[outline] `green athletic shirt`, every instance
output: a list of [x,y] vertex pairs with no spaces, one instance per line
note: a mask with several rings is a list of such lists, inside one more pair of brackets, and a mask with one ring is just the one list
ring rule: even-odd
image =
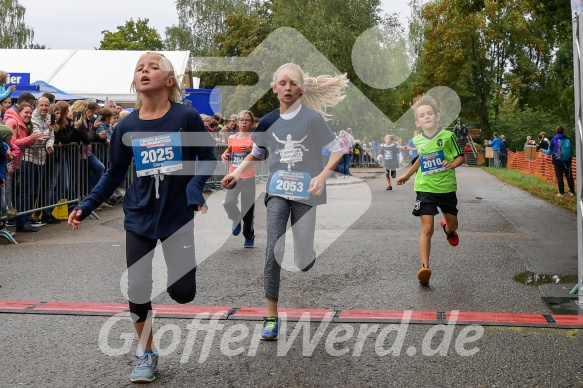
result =
[[415,181],[414,190],[418,192],[441,193],[455,192],[457,189],[457,183],[454,169],[449,169],[440,171],[442,156],[449,162],[453,162],[458,155],[464,155],[453,132],[441,129],[431,139],[422,133],[413,138],[413,142],[419,154],[420,167],[417,171]]

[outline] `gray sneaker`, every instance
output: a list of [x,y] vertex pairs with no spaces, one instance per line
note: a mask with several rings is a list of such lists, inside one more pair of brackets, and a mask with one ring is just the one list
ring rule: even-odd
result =
[[154,353],[144,353],[138,356],[139,362],[132,372],[130,378],[131,382],[148,383],[154,381],[155,377],[156,370],[158,362],[158,355]]

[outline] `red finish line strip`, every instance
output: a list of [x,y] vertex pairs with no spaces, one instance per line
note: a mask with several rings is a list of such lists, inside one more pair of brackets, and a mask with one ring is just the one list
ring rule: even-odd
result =
[[[503,312],[479,312],[449,311],[445,315],[430,311],[392,310],[343,310],[337,311],[330,309],[291,309],[279,308],[280,317],[289,321],[305,320],[316,321],[331,319],[335,322],[372,322],[399,323],[403,322],[435,324],[440,323],[475,324],[501,326],[526,326],[572,328],[583,328],[583,315],[552,315],[552,323],[548,322],[544,315],[540,314],[509,313]],[[0,313],[72,314],[87,315],[93,314],[100,315],[112,315],[128,311],[128,307],[126,303],[72,302],[55,302],[0,300]],[[257,307],[205,306],[183,305],[153,305],[156,316],[180,318],[262,320],[267,314],[267,309]]]
[[552,317],[555,321],[556,322],[556,326],[561,327],[559,326],[578,327],[583,327],[583,315],[552,315]]
[[80,302],[48,302],[33,308],[30,312],[36,312],[40,313],[49,312],[67,314],[97,313],[102,314],[115,314],[128,310],[128,305],[119,303]]
[[396,310],[342,310],[335,320],[337,322],[381,322],[400,323],[406,321],[410,322],[437,323],[438,321],[438,316],[437,312],[428,311]]
[[207,319],[227,319],[233,308],[232,306],[205,306],[183,305],[152,305],[152,309],[154,310],[155,316],[160,317],[192,318]]
[[454,314],[451,311],[446,313],[446,318],[449,323],[453,319],[455,323],[470,324],[495,325],[527,325],[548,326],[549,324],[545,317],[541,314],[504,313],[488,312],[467,312],[461,311]]
[[[326,318],[331,319],[334,317],[335,311],[331,309],[298,309],[280,308],[278,311],[280,317],[292,321],[300,319],[314,321],[320,321]],[[241,307],[233,314],[228,318],[233,319],[262,320],[267,314],[267,308],[249,307]]]
[[0,300],[0,312],[26,312],[27,309],[40,303],[40,301],[20,301],[4,300]]

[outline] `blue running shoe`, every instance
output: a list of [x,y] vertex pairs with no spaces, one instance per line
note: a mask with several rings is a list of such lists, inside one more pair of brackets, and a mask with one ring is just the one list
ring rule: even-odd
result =
[[241,222],[234,219],[232,229],[232,233],[234,236],[238,236],[240,234],[241,230]]
[[246,248],[250,248],[254,247],[254,235],[253,237],[247,238],[245,238],[244,247]]
[[154,381],[158,360],[158,355],[154,353],[145,353],[141,352],[138,356],[139,363],[134,369],[131,374],[130,378],[131,382],[148,383]]
[[276,340],[278,337],[279,326],[280,320],[278,317],[265,317],[263,327],[261,334],[261,339],[267,341]]

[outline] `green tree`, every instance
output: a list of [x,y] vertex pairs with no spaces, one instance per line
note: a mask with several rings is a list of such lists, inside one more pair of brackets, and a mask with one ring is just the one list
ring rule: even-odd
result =
[[[197,2],[177,0],[179,24],[166,30],[166,48],[171,49],[190,50],[196,57],[245,57],[255,50],[272,32],[291,27],[299,32],[301,36],[290,30],[288,36],[279,34],[277,43],[271,47],[262,46],[261,61],[256,74],[248,73],[211,72],[207,65],[201,64],[204,72],[197,73],[201,78],[201,86],[207,88],[223,85],[240,85],[224,93],[223,107],[228,112],[234,112],[247,97],[244,85],[253,85],[259,80],[270,80],[272,72],[275,64],[289,61],[299,63],[311,75],[346,72],[351,83],[347,99],[331,112],[334,116],[331,126],[336,129],[349,127],[356,128],[360,136],[381,137],[389,131],[395,131],[400,123],[390,123],[386,117],[396,121],[410,106],[412,80],[396,88],[372,84],[369,79],[382,76],[381,65],[393,69],[398,68],[397,73],[405,73],[416,63],[410,53],[414,47],[407,47],[405,30],[395,15],[381,15],[380,0],[334,0],[330,1],[314,0],[298,0],[291,2],[281,0],[259,1],[246,1],[204,0]],[[277,105],[276,97],[268,91],[252,108],[254,112],[261,116]],[[355,58],[371,65],[362,67],[357,71],[353,62]],[[417,41],[418,49],[422,48],[422,41]],[[410,122],[405,128],[412,131]],[[298,45],[303,38],[308,41]],[[415,74],[410,79],[419,78]],[[304,49],[306,45],[314,48]]]
[[509,149],[513,151],[522,151],[526,140],[527,135],[535,140],[541,131],[546,132],[548,136],[553,136],[556,125],[564,125],[567,129],[567,134],[573,139],[573,131],[562,122],[559,116],[547,110],[528,106],[520,109],[517,99],[508,98],[501,102],[498,119],[492,122],[493,126],[500,135],[504,134],[509,144]]
[[572,122],[572,48],[569,3],[564,1],[533,2],[526,0],[438,0],[423,7],[423,16],[426,21],[425,38],[420,89],[436,85],[449,86],[459,94],[463,104],[462,114],[466,120],[479,120],[488,137],[491,121],[500,124],[501,104],[511,100],[520,112],[528,107],[535,113],[546,112],[558,114],[562,122]]
[[216,34],[224,33],[226,29],[226,20],[228,15],[235,14],[249,14],[261,8],[263,2],[256,0],[176,0],[176,7],[179,21],[178,26],[173,26],[166,30],[166,42],[169,47],[178,50],[189,50],[194,56],[208,56],[215,51],[214,38]]
[[25,24],[24,18],[26,11],[25,7],[19,4],[18,0],[0,0],[0,7],[2,16],[0,19],[0,47],[11,49],[24,49],[33,46],[34,33],[33,29]]
[[[370,36],[374,38],[364,43],[371,50],[363,55],[377,56],[380,60],[377,66],[390,60],[379,55],[383,48],[404,39],[404,32],[395,15],[382,16],[379,0],[336,0],[332,1],[312,0],[299,0],[292,2],[281,0],[272,0],[272,18],[274,28],[291,27],[299,31],[317,50],[312,61],[308,54],[296,53],[298,63],[317,63],[321,62],[318,56],[322,55],[334,65],[340,72],[347,73],[349,79],[359,92],[349,90],[349,96],[333,111],[334,117],[331,125],[337,129],[349,127],[356,128],[359,133],[377,131],[385,133],[391,129],[385,116],[395,119],[401,115],[401,109],[395,91],[369,85],[359,77],[353,66],[353,51],[360,36],[371,29]],[[304,69],[319,74],[327,67],[323,63],[319,70]],[[370,100],[378,109],[364,109]],[[293,57],[285,59],[294,61]]]
[[148,26],[149,19],[139,19],[135,23],[132,18],[122,26],[118,26],[117,32],[102,31],[103,37],[100,43],[99,50],[164,50],[164,45],[160,36],[156,29]]
[[166,50],[173,51],[187,51],[194,52],[193,43],[192,38],[188,30],[179,27],[179,26],[174,25],[166,28],[165,32],[165,36],[164,45]]
[[[265,39],[272,30],[268,7],[263,7],[249,14],[230,14],[225,21],[225,31],[215,35],[214,39],[216,50],[212,55],[219,57],[246,57]],[[244,72],[205,72],[200,74],[202,87],[211,88],[218,85],[236,85],[236,90],[229,97],[228,101],[223,101],[222,107],[226,113],[236,113],[237,109],[250,108],[257,115],[261,116],[272,110],[276,102],[275,95],[268,93],[251,107],[245,105],[246,96],[243,86],[256,84],[258,77],[256,73]],[[269,74],[261,74],[262,77],[269,77]]]
[[421,68],[421,58],[423,54],[423,50],[425,41],[424,38],[425,22],[421,13],[423,6],[423,0],[410,0],[408,4],[410,8],[411,12],[410,12],[408,28],[409,41],[411,45],[411,51],[414,56],[413,71],[418,72]]
[[421,82],[417,87],[419,91],[424,91],[436,86],[447,86],[457,92],[462,101],[462,116],[469,120],[479,121],[481,128],[487,130],[489,126],[488,106],[490,101],[493,76],[493,69],[492,62],[488,55],[489,42],[485,39],[484,30],[486,22],[482,13],[474,12],[475,4],[470,7],[465,1],[457,0],[441,0],[423,6],[422,16],[426,22],[425,35],[425,42],[422,58],[422,67]]

